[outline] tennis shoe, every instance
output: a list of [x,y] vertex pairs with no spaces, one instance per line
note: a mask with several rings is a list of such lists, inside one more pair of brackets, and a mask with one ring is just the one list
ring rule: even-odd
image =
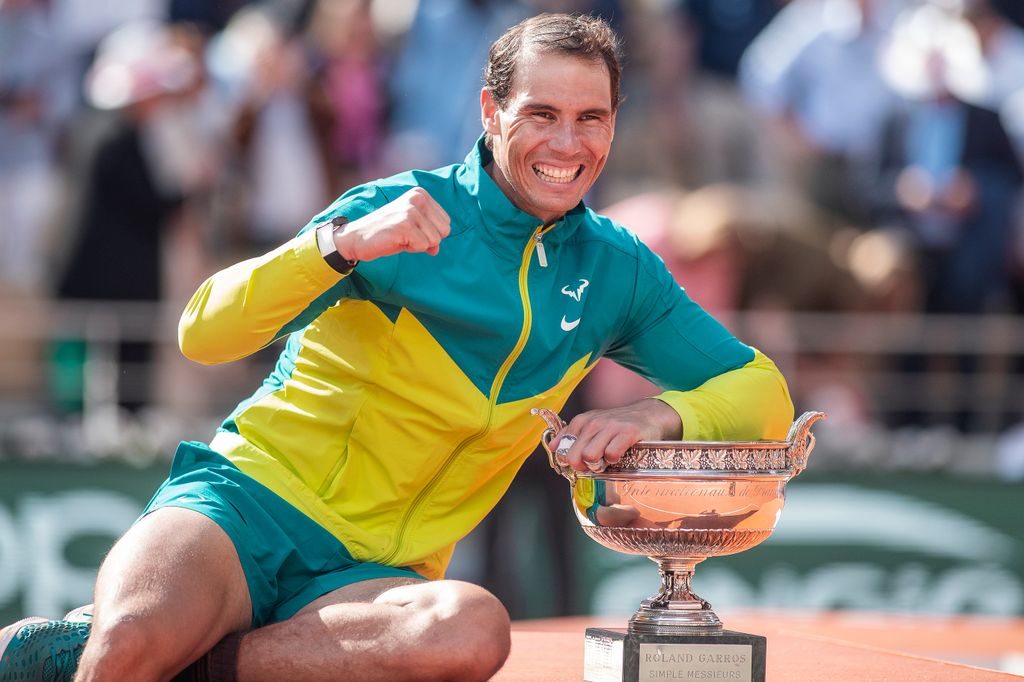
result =
[[90,624],[86,622],[70,622],[63,620],[51,620],[36,617],[24,619],[0,630],[0,682],[71,682],[90,631]]

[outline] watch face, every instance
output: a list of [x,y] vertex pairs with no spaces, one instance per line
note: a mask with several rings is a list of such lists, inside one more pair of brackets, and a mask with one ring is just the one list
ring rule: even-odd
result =
[[333,227],[329,222],[316,227],[316,238],[319,251],[322,257],[326,259],[333,253],[337,253],[335,245],[333,241]]
[[340,217],[316,227],[316,236],[319,250],[322,257],[328,265],[341,274],[349,274],[354,268],[358,262],[345,259],[337,250],[334,240],[334,232],[346,225],[348,220]]

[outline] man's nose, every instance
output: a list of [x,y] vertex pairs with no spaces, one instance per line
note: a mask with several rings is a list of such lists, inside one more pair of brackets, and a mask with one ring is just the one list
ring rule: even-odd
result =
[[550,148],[555,151],[570,153],[575,153],[579,146],[579,135],[573,122],[562,122],[555,129],[549,143]]

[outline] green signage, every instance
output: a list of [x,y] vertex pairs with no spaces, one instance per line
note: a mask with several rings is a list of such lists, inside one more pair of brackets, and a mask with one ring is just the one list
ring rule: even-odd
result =
[[[852,609],[939,614],[971,613],[993,615],[1024,615],[1024,490],[1018,485],[943,477],[885,476],[814,477],[805,475],[787,485],[787,500],[774,535],[761,545],[742,554],[708,559],[697,566],[693,588],[717,609],[741,608]],[[656,565],[643,558],[625,557],[588,542],[580,547],[586,572],[586,611],[605,614],[632,613],[639,601],[658,590]]]
[[[737,555],[713,558],[698,565],[693,587],[719,611],[734,608],[858,609],[948,614],[1024,615],[1024,489],[1020,485],[940,476],[881,475],[872,477],[831,474],[827,476],[804,474],[787,486],[787,502],[774,535],[761,546]],[[167,472],[167,463],[159,462],[140,469],[114,462],[91,466],[6,462],[0,464],[0,624],[28,615],[56,616],[89,601],[97,567],[112,543],[129,527]],[[601,547],[573,528],[570,554],[573,598],[578,610],[598,614],[629,614],[658,588],[656,565],[644,558],[624,556]],[[548,524],[552,513],[571,514],[567,486],[563,509],[544,511],[532,488],[517,484],[512,491],[516,526],[499,543],[514,548],[517,603],[508,604],[515,618],[551,616],[554,574]],[[471,539],[456,552],[452,574],[482,581],[471,555],[480,544]]]
[[95,466],[77,466],[65,464],[5,462],[0,465],[0,622],[7,623],[27,615],[59,616],[74,607],[91,601],[92,587],[100,561],[113,543],[134,521],[150,496],[166,475],[167,466],[162,463],[141,470],[124,464],[106,463]]

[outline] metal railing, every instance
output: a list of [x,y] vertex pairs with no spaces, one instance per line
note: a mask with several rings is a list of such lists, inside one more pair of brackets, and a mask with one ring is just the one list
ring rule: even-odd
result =
[[863,387],[870,412],[880,421],[891,422],[899,413],[914,412],[940,420],[965,411],[977,423],[972,430],[994,431],[1024,416],[1024,318],[1008,315],[959,315],[751,312],[737,314],[734,327],[742,338],[749,339],[777,361],[803,396],[829,382]]
[[[829,428],[837,441],[850,440],[838,449],[847,458],[867,441],[889,448],[901,429],[920,429],[934,441],[936,431],[961,440],[958,449],[991,450],[1000,433],[1024,418],[1024,319],[1009,315],[955,316],[796,312],[734,312],[722,317],[735,333],[773,358],[786,374],[798,409],[822,409],[834,412]],[[108,434],[106,450],[118,450],[118,438],[109,437],[137,418],[116,407],[123,402],[149,403],[148,418],[158,420],[167,433],[195,429],[195,437],[207,437],[214,423],[254,389],[270,369],[278,348],[271,348],[250,359],[221,366],[201,367],[182,358],[175,343],[180,304],[37,302],[31,305],[0,304],[5,322],[0,328],[0,456],[20,456],[17,438],[8,437],[24,427],[23,420],[81,420],[82,441],[55,447],[87,447],[96,434]],[[74,415],[63,414],[54,396],[55,367],[54,346],[70,340],[81,345],[81,403]],[[141,366],[117,361],[120,344],[133,342],[151,344],[151,360]],[[152,375],[152,381],[131,382],[133,376]]]

